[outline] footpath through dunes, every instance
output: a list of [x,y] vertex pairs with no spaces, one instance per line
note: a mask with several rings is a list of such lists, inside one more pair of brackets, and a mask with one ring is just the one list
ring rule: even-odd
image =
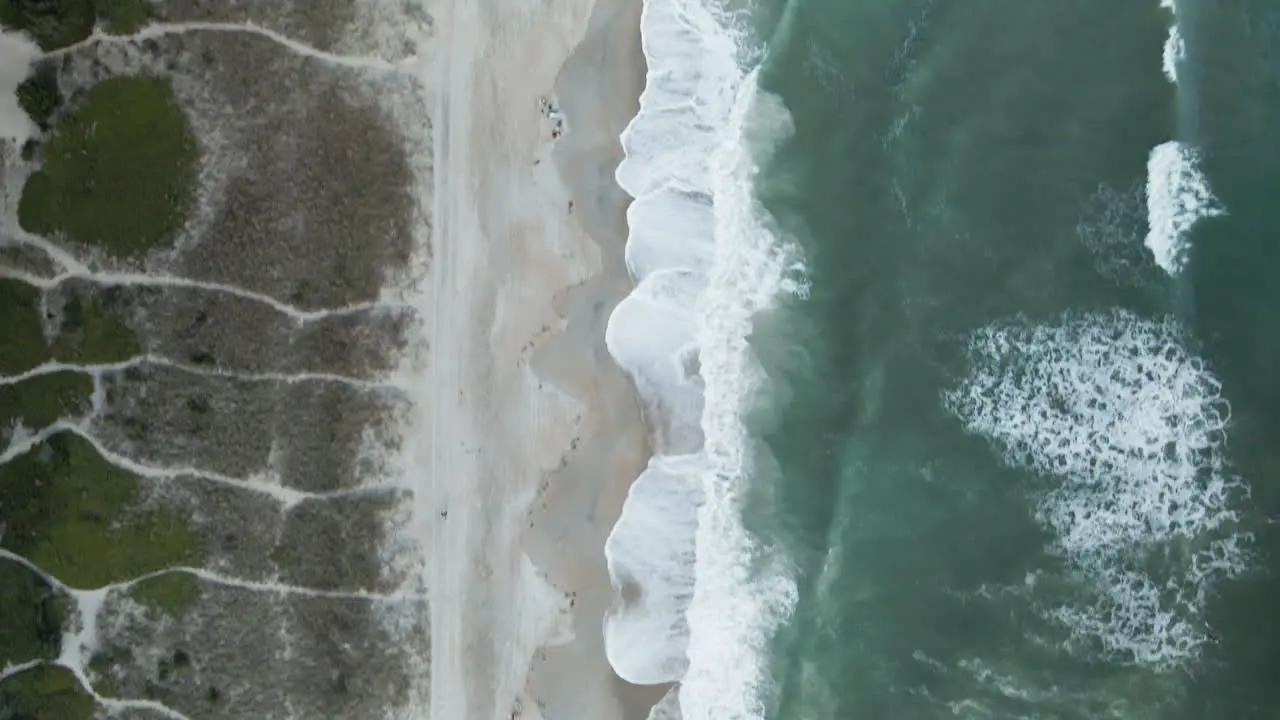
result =
[[25,73],[0,88],[0,445],[0,716],[48,718],[425,718],[430,667],[423,543],[418,540],[414,481],[404,439],[417,402],[412,381],[427,362],[413,290],[428,270],[432,173],[428,77],[434,21],[420,6],[386,0],[166,2],[0,0],[0,59],[22,58]]

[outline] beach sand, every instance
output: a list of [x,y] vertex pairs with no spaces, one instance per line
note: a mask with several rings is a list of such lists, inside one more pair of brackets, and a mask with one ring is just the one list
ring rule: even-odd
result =
[[[612,596],[603,556],[604,540],[619,514],[627,488],[647,459],[646,435],[630,384],[611,360],[602,342],[609,313],[631,286],[622,260],[626,199],[612,178],[622,154],[617,136],[636,111],[645,71],[639,45],[639,0],[564,0],[542,3],[458,0],[436,14],[440,32],[434,253],[429,314],[431,402],[426,406],[429,441],[420,446],[432,490],[420,496],[434,525],[431,539],[432,718],[645,718],[663,689],[629,687],[614,676],[604,656],[601,620]],[[556,133],[556,110],[564,115],[564,133]]]
[[[61,641],[0,670],[0,685],[36,681],[39,661],[70,675],[109,717],[455,720],[643,720],[667,688],[636,688],[617,679],[604,656],[602,623],[612,596],[603,545],[650,450],[636,396],[604,347],[606,319],[632,286],[623,262],[626,198],[612,177],[621,156],[619,134],[636,111],[645,75],[639,35],[640,0],[166,0],[145,25],[115,36],[99,30],[40,55],[68,98],[117,76],[163,77],[199,151],[190,207],[180,227],[141,254],[116,256],[86,239],[19,228],[18,204],[50,143],[48,127],[38,135],[41,151],[25,157],[20,142],[38,129],[12,101],[0,107],[0,277],[40,302],[14,310],[56,316],[84,306],[121,341],[114,355],[53,361],[38,323],[24,339],[41,357],[0,377],[14,386],[65,371],[98,390],[35,435],[0,426],[0,467],[60,432],[95,459],[94,472],[129,475],[139,488],[104,523],[152,506],[173,512],[191,536],[185,555],[117,563],[110,572],[88,572],[74,563],[44,568],[0,540],[0,559],[70,598]],[[0,91],[17,87],[38,52],[29,42],[0,36]],[[146,605],[146,589],[169,591],[165,604]],[[51,516],[31,532],[54,534],[61,519]],[[104,552],[112,558],[138,555],[123,543]],[[145,209],[145,192],[125,196]]]
[[27,38],[17,33],[0,31],[0,141],[9,140],[20,145],[30,137],[34,130],[32,122],[18,105],[17,88],[26,76],[29,63],[39,54],[39,48]]

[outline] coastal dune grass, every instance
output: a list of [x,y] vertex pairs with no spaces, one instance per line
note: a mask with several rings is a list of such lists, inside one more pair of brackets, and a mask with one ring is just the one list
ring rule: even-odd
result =
[[50,343],[41,317],[43,291],[20,280],[0,278],[0,375],[8,376],[21,374],[52,360],[70,364],[92,365],[125,362],[143,352],[135,333],[117,317],[104,309],[92,297],[76,295],[67,299],[60,309],[56,334]]
[[54,435],[0,467],[0,484],[5,490],[0,506],[0,524],[6,528],[0,546],[25,558],[72,588],[95,588],[132,579],[172,567],[199,564],[204,556],[203,536],[192,527],[190,515],[171,508],[140,508],[140,478],[105,461],[88,441],[69,431]]
[[97,14],[104,24],[104,29],[109,33],[119,35],[127,35],[136,33],[144,27],[151,18],[151,4],[145,0],[95,0]]
[[89,37],[95,26],[97,19],[93,0],[0,0],[0,25],[27,33],[46,52],[79,43]]
[[60,652],[62,635],[65,628],[70,600],[27,566],[9,559],[0,559],[0,607],[5,609],[0,614],[0,668],[38,660],[54,660]]
[[[120,320],[104,310],[90,298],[72,297],[63,304],[57,335],[50,344],[41,321],[41,290],[18,280],[0,279],[0,376],[20,375],[50,361],[88,365],[123,362],[139,355],[141,351],[136,335]],[[32,431],[46,427],[64,417],[80,417],[89,410],[93,387],[92,376],[77,369],[32,375],[18,382],[0,384],[0,439],[18,424]]]
[[0,717],[11,718],[15,720],[90,720],[98,709],[95,701],[84,689],[71,671],[57,665],[43,664],[11,676],[0,682]]
[[76,371],[61,371],[31,377],[19,382],[0,386],[0,431],[20,424],[28,430],[34,432],[49,426],[64,417],[78,417],[88,411],[94,383],[89,375]]
[[59,333],[51,348],[52,357],[60,362],[87,365],[125,362],[141,354],[142,349],[135,334],[119,319],[106,311],[90,298],[76,296],[69,299],[63,307]]
[[174,620],[180,620],[191,610],[198,605],[201,595],[200,580],[195,575],[180,571],[172,571],[139,581],[130,587],[130,597],[141,604],[165,615]]
[[31,36],[43,50],[50,51],[67,47],[86,40],[100,22],[106,32],[121,35],[136,33],[150,20],[151,6],[147,0],[0,0],[0,26],[24,32]]
[[32,369],[45,362],[49,354],[40,314],[41,290],[19,280],[0,278],[0,375],[16,375]]
[[130,75],[106,79],[90,88],[74,106],[56,118],[42,150],[44,166],[28,178],[18,206],[18,222],[26,231],[47,236],[59,235],[75,243],[99,249],[118,258],[136,257],[171,242],[183,225],[193,203],[198,151],[186,114],[178,104],[168,79]]

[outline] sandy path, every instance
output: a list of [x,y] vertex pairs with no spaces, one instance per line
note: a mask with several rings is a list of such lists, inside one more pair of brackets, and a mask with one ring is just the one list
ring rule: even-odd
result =
[[[621,292],[617,282],[599,282],[602,253],[568,208],[582,193],[598,196],[612,179],[606,172],[566,188],[551,158],[551,123],[542,114],[539,98],[550,95],[564,62],[586,31],[592,0],[513,1],[453,0],[436,14],[441,38],[435,132],[437,183],[434,213],[436,237],[428,331],[433,340],[426,439],[419,449],[429,476],[420,516],[431,520],[432,718],[505,719],[519,706],[527,718],[540,717],[538,707],[571,708],[553,716],[606,719],[623,716],[597,636],[608,588],[602,573],[602,543],[636,467],[615,468],[619,458],[634,466],[643,457],[643,429],[621,376],[598,351],[603,319]],[[547,643],[580,649],[554,665],[557,675],[596,682],[594,691],[569,690],[575,683],[542,682],[535,688],[543,698],[524,694],[534,652]],[[546,581],[525,554],[526,534],[538,522],[554,523],[558,543],[576,538]],[[578,134],[598,142],[618,130],[590,132],[594,114],[583,114]],[[619,237],[607,275],[621,274]],[[589,587],[593,601],[571,611],[579,592]],[[563,479],[570,468],[593,483],[568,483]],[[550,501],[568,510],[556,513],[540,507]]]
[[8,32],[0,32],[0,141],[13,140],[20,144],[28,139],[35,129],[30,119],[18,104],[16,92],[19,85],[27,76],[29,63],[39,56],[40,49],[20,34]]

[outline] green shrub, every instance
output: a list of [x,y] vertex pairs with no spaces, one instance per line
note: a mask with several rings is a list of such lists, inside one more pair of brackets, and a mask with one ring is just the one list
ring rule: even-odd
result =
[[70,599],[52,587],[39,575],[24,565],[8,559],[0,559],[0,668],[36,660],[53,660],[58,656],[65,627]]
[[22,720],[90,720],[98,708],[95,701],[84,689],[71,671],[56,665],[41,665],[9,677],[0,683],[0,716]]
[[199,564],[203,557],[203,538],[192,526],[188,514],[169,508],[138,510],[140,479],[102,459],[91,444],[72,432],[58,433],[0,467],[0,487],[5,488],[0,500],[0,524],[5,527],[0,546],[22,556],[71,587],[88,589],[128,580],[176,566]]
[[59,88],[56,69],[50,62],[38,63],[33,73],[18,86],[16,93],[19,105],[42,130],[47,130],[51,118],[61,104],[63,99]]
[[0,25],[25,32],[32,37],[43,50],[49,51],[69,46],[87,39],[92,32],[96,21],[96,14],[93,0],[0,0]]
[[119,35],[130,35],[136,33],[144,27],[150,19],[151,9],[148,0],[96,0],[96,8],[98,16],[103,22],[108,33]]
[[198,150],[187,119],[166,79],[148,77],[118,77],[102,81],[89,90],[81,103],[57,119],[44,151],[45,166],[27,180],[18,207],[19,224],[29,232],[46,235],[60,233],[74,242],[96,247],[118,257],[138,256],[171,241],[184,224],[193,199]]
[[168,572],[136,583],[130,589],[130,595],[136,601],[176,620],[180,619],[198,604],[201,594],[200,580],[192,574],[183,572]]

